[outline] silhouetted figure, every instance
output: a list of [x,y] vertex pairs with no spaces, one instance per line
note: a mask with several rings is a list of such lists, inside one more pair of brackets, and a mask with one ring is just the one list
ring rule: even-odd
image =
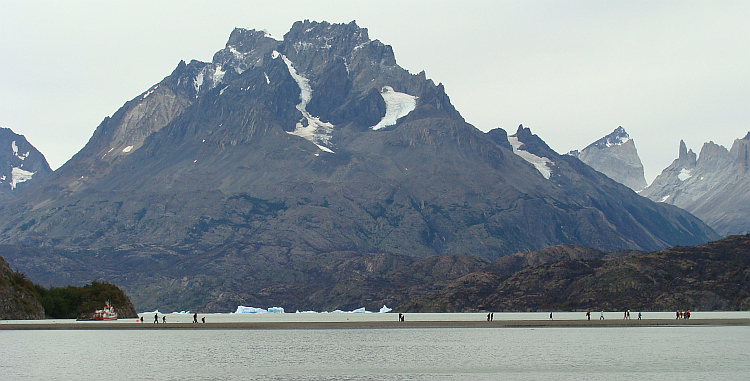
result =
[[143,317],[141,315],[140,320],[140,322],[143,323],[144,321]]
[[604,320],[603,310],[602,312],[601,310],[600,319],[600,320]]
[[202,317],[202,323],[205,323],[205,317]]
[[489,312],[487,315],[487,320],[489,323],[490,319],[491,316]]
[[490,316],[490,321],[493,321],[494,319],[494,313],[491,313]]
[[639,310],[638,314],[638,318],[636,319],[641,320],[642,316],[642,314]]
[[550,320],[553,320],[553,314],[554,313],[550,312],[549,317]]
[[586,314],[587,320],[590,321],[590,313],[591,315],[590,311],[587,311]]
[[162,317],[162,323],[164,323],[165,325],[166,321],[166,317],[164,314]]
[[197,313],[195,313],[193,317],[194,319],[193,318],[193,323],[198,323],[197,317]]
[[398,316],[398,320],[399,322],[403,321],[403,317],[402,313],[399,312]]

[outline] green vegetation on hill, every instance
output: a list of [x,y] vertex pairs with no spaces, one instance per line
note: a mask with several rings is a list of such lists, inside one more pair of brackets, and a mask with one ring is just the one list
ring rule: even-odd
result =
[[12,270],[4,258],[0,256],[0,319],[9,319],[16,320],[52,318],[64,319],[79,318],[88,318],[96,310],[104,307],[106,301],[110,301],[115,308],[120,318],[133,318],[137,316],[133,305],[126,294],[118,287],[110,283],[94,281],[81,287],[71,286],[47,289],[28,280],[25,274]]
[[39,299],[45,309],[45,313],[48,318],[70,319],[84,317],[103,307],[106,301],[110,301],[121,318],[135,317],[135,311],[127,295],[119,288],[113,284],[94,281],[81,287],[70,286],[57,288],[53,287],[48,290],[35,285]]

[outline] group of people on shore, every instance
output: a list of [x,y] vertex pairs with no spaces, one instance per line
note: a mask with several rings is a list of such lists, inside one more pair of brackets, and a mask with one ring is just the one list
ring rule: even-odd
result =
[[677,311],[676,312],[676,318],[677,320],[682,319],[690,319],[690,310],[682,311],[683,310],[679,310]]
[[[159,321],[159,316],[157,311],[154,316],[154,320],[153,323],[158,325]],[[193,323],[198,323],[198,316],[196,312],[193,316]],[[166,325],[166,315],[162,315],[162,323]],[[144,322],[143,316],[139,317],[141,318],[137,318],[137,321],[140,321],[140,324]],[[205,317],[201,318],[202,323],[205,323]]]

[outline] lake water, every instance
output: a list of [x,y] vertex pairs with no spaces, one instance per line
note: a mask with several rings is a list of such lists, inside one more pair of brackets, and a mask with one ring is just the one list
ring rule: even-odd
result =
[[[585,328],[491,328],[276,330],[80,330],[0,331],[0,380],[275,380],[590,380],[746,380],[750,378],[750,327],[701,326],[672,327]],[[231,319],[341,319],[394,319],[393,314],[270,314],[242,316],[206,315],[210,322]],[[429,315],[455,319],[482,318],[482,314],[406,314],[410,319],[427,319]],[[168,323],[182,317],[189,321],[191,316],[167,315]],[[722,314],[727,317],[748,317],[747,312]],[[538,315],[521,314],[519,318],[534,318]],[[507,318],[506,314],[495,314],[495,319]],[[581,319],[581,312],[571,316]]]

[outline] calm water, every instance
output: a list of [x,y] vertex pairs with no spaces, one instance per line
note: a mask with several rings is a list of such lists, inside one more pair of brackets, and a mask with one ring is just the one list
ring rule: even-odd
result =
[[707,327],[564,328],[515,328],[296,330],[124,330],[0,331],[0,380],[96,380],[100,379],[171,380],[527,380],[747,380],[750,376],[750,327]]

